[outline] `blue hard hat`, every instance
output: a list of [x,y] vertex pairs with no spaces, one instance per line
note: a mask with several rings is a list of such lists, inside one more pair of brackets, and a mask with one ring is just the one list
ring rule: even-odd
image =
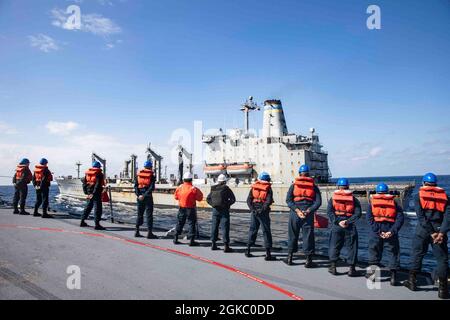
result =
[[93,168],[101,168],[102,166],[100,162],[96,161],[94,161],[92,165]]
[[30,163],[29,159],[25,158],[24,159],[23,158],[19,164],[22,165],[29,165]]
[[381,183],[376,186],[376,192],[379,193],[388,193],[389,189],[388,185],[385,184],[385,183]]
[[305,164],[306,165],[302,165],[299,169],[299,173],[306,173],[310,171],[310,170],[309,166]]
[[152,161],[148,160],[150,161],[147,161],[144,163],[144,167],[147,168],[152,168],[153,166],[153,165]]
[[340,186],[347,187],[349,186],[349,180],[346,178],[339,178],[337,182],[337,186],[342,187]]
[[435,174],[431,173],[426,173],[428,174],[425,174],[423,178],[423,182],[426,183],[437,184],[437,176]]
[[48,160],[44,158],[42,158],[39,163],[41,164],[39,165],[47,165],[48,164]]
[[267,182],[271,180],[269,179],[271,179],[269,174],[267,172],[263,172],[259,175],[258,179],[263,181],[267,181]]

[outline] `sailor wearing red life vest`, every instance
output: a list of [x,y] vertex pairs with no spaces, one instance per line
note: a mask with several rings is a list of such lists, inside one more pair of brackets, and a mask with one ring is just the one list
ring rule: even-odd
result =
[[[15,190],[13,201],[14,214],[29,215],[29,213],[25,211],[25,207],[28,190],[28,185],[32,180],[32,174],[29,168],[30,162],[27,158],[23,158],[17,167],[12,181],[14,186]],[[19,202],[20,204],[20,212],[19,209]]]
[[197,246],[200,244],[195,241],[197,220],[196,202],[203,200],[203,194],[200,189],[193,186],[193,176],[191,172],[186,172],[183,176],[183,184],[176,189],[174,197],[179,203],[179,210],[177,220],[176,232],[173,240],[174,244],[179,244],[178,239],[182,232],[187,219],[189,226],[189,230],[188,237],[190,240],[189,246]]
[[85,221],[89,216],[95,204],[95,230],[106,230],[100,224],[102,213],[102,195],[103,189],[105,185],[105,178],[103,173],[101,164],[97,161],[94,161],[92,167],[87,171],[83,180],[83,190],[87,197],[87,204],[82,216],[81,220],[80,227],[88,227],[88,225]]
[[432,173],[427,173],[423,178],[423,185],[420,189],[419,193],[415,196],[415,209],[417,216],[418,222],[415,235],[413,241],[411,257],[411,268],[409,278],[404,284],[412,291],[416,291],[416,273],[421,271],[422,261],[431,244],[433,254],[437,262],[437,267],[436,272],[439,279],[438,297],[442,299],[449,299],[448,286],[448,239],[447,234],[450,227],[450,207],[448,197],[444,189],[437,186],[437,177]]
[[329,253],[330,265],[329,272],[334,275],[337,275],[336,264],[339,258],[341,250],[348,239],[348,245],[347,262],[350,266],[348,273],[350,277],[356,276],[356,272],[355,267],[357,263],[358,245],[358,234],[355,222],[362,216],[361,206],[359,200],[354,197],[352,191],[349,190],[349,181],[345,178],[340,178],[337,182],[338,190],[334,192],[333,196],[329,201],[327,211],[331,226],[329,242]]
[[[397,285],[397,280],[396,273],[400,266],[400,251],[399,238],[398,234],[404,222],[404,217],[403,210],[399,204],[395,201],[395,196],[389,194],[389,188],[385,183],[379,183],[376,188],[376,194],[371,197],[366,216],[367,221],[371,229],[369,232],[368,251],[369,264],[372,266],[379,266],[385,248],[389,255],[389,259],[388,266],[391,272],[390,284],[394,286]],[[367,272],[366,277],[375,282],[375,268],[371,267]]]
[[33,217],[34,216],[36,217],[41,216],[38,211],[40,206],[42,205],[43,215],[42,213],[42,218],[53,218],[53,216],[48,214],[49,200],[49,193],[51,182],[53,178],[52,174],[48,168],[48,160],[44,158],[40,160],[39,165],[36,165],[35,168],[32,181],[36,191],[36,200]]
[[315,252],[314,223],[314,217],[315,213],[320,207],[322,203],[321,194],[313,179],[309,175],[310,170],[308,165],[302,165],[299,170],[299,176],[289,190],[285,201],[290,209],[288,236],[288,257],[284,262],[289,265],[293,265],[293,254],[298,251],[298,241],[300,230],[302,228],[303,240],[303,250],[306,256],[305,268],[311,268],[315,266],[312,259]]
[[139,172],[135,180],[135,184],[134,188],[137,199],[137,208],[138,210],[136,222],[136,228],[135,237],[141,237],[140,232],[140,226],[142,226],[144,221],[144,211],[146,214],[148,232],[147,239],[157,239],[158,237],[152,233],[153,227],[153,216],[154,206],[152,193],[155,188],[155,177],[152,169],[154,164],[150,161],[146,161],[144,164],[144,169]]
[[266,252],[265,261],[271,261],[276,260],[271,254],[272,245],[271,222],[270,218],[271,206],[273,202],[273,193],[270,182],[271,180],[269,173],[263,172],[259,175],[258,179],[252,186],[247,199],[247,204],[251,213],[251,220],[250,224],[247,248],[245,253],[246,257],[252,257],[251,251],[251,247],[255,245],[256,240],[260,225],[262,226],[264,241]]

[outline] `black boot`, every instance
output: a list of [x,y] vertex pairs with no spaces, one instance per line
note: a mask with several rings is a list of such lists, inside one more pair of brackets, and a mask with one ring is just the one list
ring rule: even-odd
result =
[[174,236],[173,242],[176,246],[177,245],[181,243],[178,241],[178,236],[176,233]]
[[140,238],[143,236],[140,234],[140,230],[138,226],[135,231],[135,236],[136,238]]
[[251,248],[249,245],[246,250],[245,255],[248,259],[249,258],[253,256],[251,253]]
[[30,215],[30,213],[24,210],[22,210],[22,212],[21,210],[19,214],[22,215],[26,216]]
[[336,276],[337,274],[336,262],[331,262],[330,266],[328,270],[329,273]]
[[159,239],[159,237],[155,235],[150,231],[149,231],[147,235],[147,239]]
[[287,258],[282,261],[289,266],[292,266],[293,264],[293,253],[291,252],[289,252]]
[[190,247],[200,246],[201,245],[197,242],[196,242],[194,237],[192,237],[189,244]]
[[269,248],[267,248],[266,251],[265,261],[275,261],[276,259],[276,257],[273,257],[271,254],[271,249]]
[[313,261],[312,259],[312,255],[309,255],[306,257],[305,268],[312,268],[316,267],[316,265]]
[[41,215],[39,213],[37,208],[35,208],[34,211],[33,216],[36,217],[40,217]]
[[397,281],[397,271],[395,270],[391,270],[390,279],[390,285],[393,286],[397,286],[398,282]]
[[218,248],[216,243],[214,240],[211,245],[211,250],[215,251],[218,250],[220,249]]
[[351,265],[349,268],[348,272],[348,276],[351,277],[356,277],[357,274],[356,269],[354,265]]
[[13,212],[13,214],[17,214],[18,215],[20,213],[18,209],[16,207]]
[[416,291],[417,290],[416,277],[416,272],[414,271],[410,271],[408,280],[404,281],[403,284],[406,287],[410,290],[412,291]]
[[99,224],[101,223],[96,223],[95,227],[95,231],[96,230],[102,231],[107,229],[105,228],[104,227]]
[[43,210],[42,218],[46,219],[50,219],[54,218],[53,216],[48,214],[47,210]]
[[449,299],[448,285],[448,281],[447,277],[441,277],[439,278],[439,282],[438,297],[441,299]]
[[84,221],[86,220],[81,220],[80,227],[89,227],[89,225]]
[[224,245],[224,253],[232,253],[233,251],[233,249],[228,245],[230,244],[226,243]]

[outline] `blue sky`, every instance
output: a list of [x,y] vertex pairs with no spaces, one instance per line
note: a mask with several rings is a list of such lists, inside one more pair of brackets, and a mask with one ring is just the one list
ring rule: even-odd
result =
[[[137,153],[142,160],[144,146],[151,140],[156,149],[168,157],[172,145],[169,141],[173,130],[181,127],[193,131],[194,120],[203,120],[203,128],[234,127],[243,125],[239,105],[251,94],[259,103],[270,97],[283,100],[289,131],[306,135],[310,127],[316,128],[325,147],[329,151],[331,169],[334,176],[416,175],[428,171],[450,174],[450,2],[443,0],[425,1],[331,1],[197,0],[193,1],[85,0],[34,1],[0,0],[0,175],[10,175],[16,162],[25,155],[35,161],[46,156],[57,174],[73,174],[75,160],[88,163],[90,151],[96,150],[110,161],[112,171],[117,173],[128,154]],[[82,9],[82,30],[68,30],[61,27],[61,20],[67,7],[74,3]],[[376,3],[381,9],[381,30],[370,30],[366,27],[367,7]],[[251,125],[256,128],[261,128],[262,114],[252,114]]]

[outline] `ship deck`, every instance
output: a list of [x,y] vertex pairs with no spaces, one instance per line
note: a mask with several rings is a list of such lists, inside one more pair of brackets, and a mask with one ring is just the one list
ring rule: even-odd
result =
[[[103,222],[108,231],[96,231],[92,228],[82,229],[78,227],[79,221],[66,214],[58,213],[56,219],[48,220],[26,216],[13,215],[10,209],[0,209],[0,299],[163,299],[186,300],[202,299],[207,300],[221,299],[228,300],[328,299],[415,299],[420,300],[437,298],[436,289],[430,285],[428,277],[420,276],[421,291],[413,293],[402,287],[391,287],[387,281],[382,281],[380,290],[367,288],[366,280],[363,276],[363,269],[358,269],[362,276],[351,279],[345,275],[346,268],[340,268],[341,276],[328,275],[326,260],[319,260],[319,268],[305,269],[301,255],[291,268],[280,261],[264,262],[262,248],[250,259],[243,255],[243,247],[235,244],[236,253],[225,254],[220,251],[210,251],[209,241],[201,240],[201,247],[190,248],[186,244],[175,246],[170,239],[164,238],[165,231],[155,232],[162,238],[155,240],[133,238],[133,227]],[[66,285],[69,275],[65,272],[70,265],[80,266],[81,274],[81,290],[69,290]],[[278,258],[284,258],[285,252],[274,252]]]

